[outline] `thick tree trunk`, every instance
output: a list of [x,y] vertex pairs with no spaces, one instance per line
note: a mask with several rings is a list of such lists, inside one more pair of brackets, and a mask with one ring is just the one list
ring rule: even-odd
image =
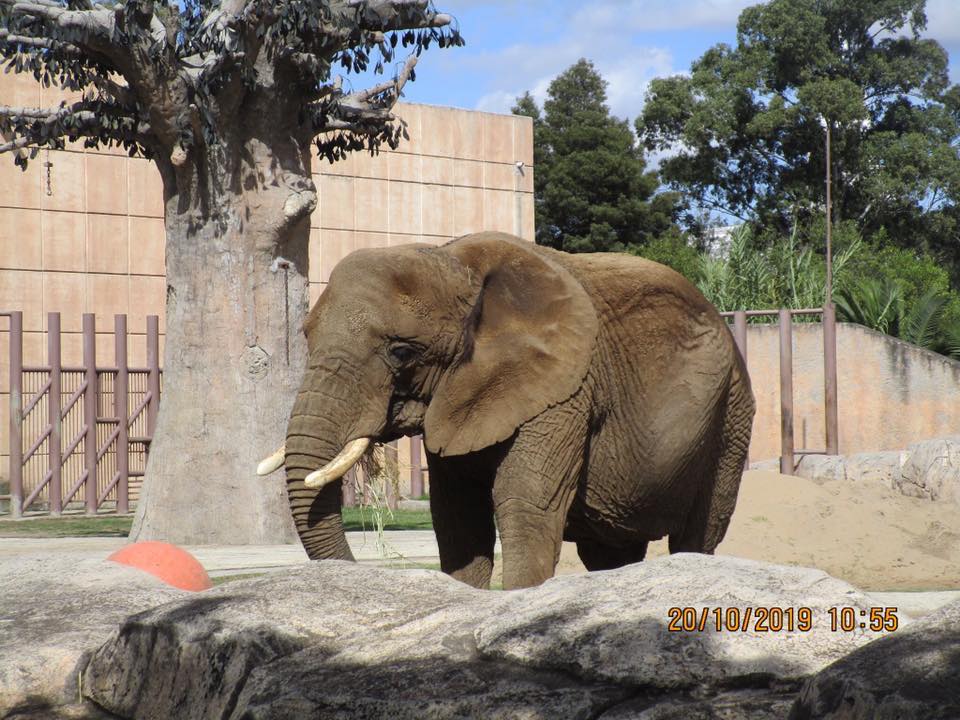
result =
[[[253,193],[251,183],[223,183],[220,187],[237,187],[235,195],[223,194],[211,204],[168,189],[184,176],[168,167],[165,177],[167,192],[167,303],[162,402],[143,489],[130,539],[153,539],[185,544],[268,544],[297,541],[281,472],[264,479],[256,476],[257,463],[281,445],[293,401],[302,378],[306,360],[306,344],[302,329],[308,306],[308,258],[309,208],[300,208],[291,223],[291,184],[264,182],[262,173]],[[271,164],[262,157],[247,165],[252,174]],[[309,164],[298,174],[300,179],[309,177]],[[190,183],[206,192],[208,183]],[[188,198],[194,209],[185,212]]]

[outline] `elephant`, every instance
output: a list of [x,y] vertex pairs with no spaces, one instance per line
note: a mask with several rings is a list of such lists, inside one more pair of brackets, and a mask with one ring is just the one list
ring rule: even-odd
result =
[[305,375],[291,413],[284,447],[261,464],[261,475],[285,465],[289,501],[299,536],[310,558],[353,559],[341,525],[341,478],[371,444],[422,433],[430,479],[430,506],[443,571],[474,587],[489,588],[497,531],[501,537],[504,589],[534,586],[553,576],[563,540],[573,541],[587,570],[611,569],[644,559],[648,542],[669,536],[669,552],[712,553],[724,536],[734,508],[750,439],[755,403],[746,368],[725,321],[693,284],[668,267],[639,257],[616,253],[567,254],[499,232],[467,235],[441,246],[417,244],[354,251],[337,264],[305,323],[309,357]]

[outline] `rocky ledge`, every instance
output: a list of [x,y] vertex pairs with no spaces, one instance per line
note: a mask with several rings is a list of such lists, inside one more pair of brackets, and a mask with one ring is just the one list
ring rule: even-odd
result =
[[[960,645],[955,609],[913,624],[901,614],[895,633],[866,629],[873,603],[860,591],[819,571],[729,558],[682,554],[606,572],[556,578],[535,589],[511,592],[478,592],[432,570],[391,571],[327,561],[226,586],[178,600],[129,618],[93,656],[83,678],[83,693],[103,709],[121,718],[237,718],[262,720],[286,718],[600,718],[610,720],[849,717],[848,688],[855,688],[858,707],[881,707],[891,693],[909,703],[920,691],[935,699],[928,716],[911,704],[912,717],[953,717],[960,712],[955,688],[960,686],[955,654]],[[940,633],[922,663],[923,688],[903,689],[915,676],[903,672],[897,659],[902,651],[917,666],[916,651],[932,633]],[[847,630],[831,627],[839,607],[855,620]]]
[[[91,648],[75,656],[68,672],[77,680],[52,685],[43,708],[10,710],[9,717],[180,719],[378,718],[427,720],[434,718],[574,718],[612,720],[706,720],[906,717],[960,718],[960,602],[914,622],[898,611],[896,631],[870,631],[872,600],[856,589],[817,570],[766,564],[734,558],[681,554],[607,572],[558,577],[536,588],[510,592],[477,591],[434,571],[381,569],[330,560],[228,584],[202,593],[155,597],[155,607],[129,616],[104,640],[99,629],[90,636]],[[0,662],[17,664],[12,644]],[[78,609],[85,604],[75,597],[68,605]]]

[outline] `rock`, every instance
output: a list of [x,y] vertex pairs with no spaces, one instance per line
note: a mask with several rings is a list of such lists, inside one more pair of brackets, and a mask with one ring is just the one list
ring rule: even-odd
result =
[[117,716],[104,711],[89,701],[81,703],[73,703],[69,705],[41,705],[14,711],[10,714],[3,716],[3,720],[117,720]]
[[711,697],[692,698],[688,696],[671,697],[666,699],[659,697],[651,697],[630,700],[601,715],[597,720],[742,720],[746,718],[753,720],[782,720],[788,715],[797,693],[775,689],[765,690],[743,690],[724,692]]
[[[840,605],[869,611],[871,600],[858,590],[815,569],[771,565],[749,560],[693,554],[678,554],[612,571],[553,578],[539,587],[509,596],[498,614],[477,627],[477,645],[483,657],[514,662],[531,668],[564,670],[587,680],[664,689],[740,687],[760,679],[781,682],[799,680],[880,635],[858,628],[852,633],[831,632],[829,610]],[[756,631],[756,614],[745,633],[737,627],[716,629],[716,608],[726,619],[728,609],[742,621],[746,613],[774,607],[792,610],[807,608],[811,611],[810,631]],[[675,632],[670,622],[677,608],[694,607],[693,622],[704,622],[701,630]]]
[[789,720],[866,720],[874,718],[909,718],[913,720],[954,720],[960,716],[960,600],[918,620],[909,627],[863,647],[826,668],[806,681]]
[[888,489],[894,488],[901,475],[902,468],[909,454],[897,451],[859,453],[847,456],[843,460],[845,475],[848,481],[855,484],[870,484],[879,485]]
[[[738,703],[756,710],[755,717],[781,717],[802,679],[874,637],[868,632],[830,633],[827,607],[868,608],[870,600],[848,585],[814,570],[769,565],[726,557],[677,555],[606,572],[556,578],[537,588],[510,592],[477,591],[435,571],[382,569],[332,561],[317,562],[254,579],[236,581],[129,618],[93,656],[84,675],[83,692],[105,710],[124,718],[225,718],[261,720],[302,717],[346,718],[597,718],[731,718]],[[810,607],[813,622],[810,632],[667,632],[670,606],[706,608]]]
[[799,459],[794,475],[812,480],[818,483],[847,480],[844,458],[840,456],[818,455],[802,455]]
[[103,717],[90,708],[61,708],[77,701],[79,674],[91,653],[109,637],[123,619],[134,613],[186,594],[166,585],[147,573],[110,562],[88,559],[66,553],[57,557],[29,555],[6,558],[0,567],[0,717]]
[[901,476],[895,481],[895,487],[905,495],[939,501],[941,500],[960,504],[960,436],[954,436],[913,444],[908,448],[909,456],[902,469]]
[[433,716],[498,717],[483,710],[487,706],[512,717],[523,717],[526,708],[552,708],[554,718],[587,717],[623,694],[554,674],[523,670],[505,677],[502,670],[479,659],[473,636],[474,627],[501,603],[503,594],[475,590],[441,573],[423,570],[393,571],[326,560],[252,580],[238,581],[131,618],[94,656],[84,677],[84,691],[100,705],[123,717],[188,719],[213,717],[274,718],[309,717],[350,718],[381,717],[414,719]]
[[894,487],[901,474],[901,468],[906,461],[908,453],[896,451],[860,453],[847,456],[805,455],[800,458],[794,474],[820,483],[838,481],[845,481],[855,484],[875,484],[889,489]]

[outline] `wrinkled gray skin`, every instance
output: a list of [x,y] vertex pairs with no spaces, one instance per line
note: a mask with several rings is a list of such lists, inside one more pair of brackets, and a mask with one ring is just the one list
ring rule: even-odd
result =
[[500,234],[485,233],[462,238],[443,246],[413,245],[355,252],[338,264],[306,324],[309,349],[308,367],[288,425],[286,464],[289,497],[298,532],[310,558],[352,559],[340,522],[341,483],[337,481],[318,492],[304,487],[304,476],[329,462],[348,441],[365,436],[379,443],[423,432],[430,474],[431,509],[444,571],[475,587],[489,586],[497,521],[502,542],[505,589],[536,585],[553,575],[563,539],[574,541],[588,570],[612,568],[643,559],[649,541],[669,535],[670,551],[712,552],[723,537],[734,508],[754,414],[754,402],[746,370],[724,321],[693,285],[667,267],[639,258],[613,254],[564,254]]

